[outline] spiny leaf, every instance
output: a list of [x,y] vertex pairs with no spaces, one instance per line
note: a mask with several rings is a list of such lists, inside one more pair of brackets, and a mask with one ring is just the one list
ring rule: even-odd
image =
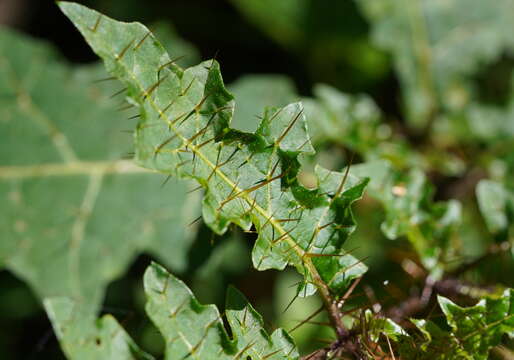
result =
[[[339,262],[343,254],[342,245],[355,225],[350,208],[352,202],[360,198],[366,184],[366,179],[350,185],[343,182],[341,174],[327,173],[317,179],[322,183],[328,183],[333,176],[342,179],[340,183],[327,189],[307,189],[300,185],[296,177],[300,167],[298,155],[314,152],[308,137],[302,105],[297,102],[280,109],[269,109],[264,113],[262,122],[254,134],[240,132],[229,127],[234,105],[232,95],[225,89],[217,62],[212,60],[184,70],[173,64],[168,66],[170,59],[158,41],[147,41],[137,48],[132,45],[149,32],[139,23],[121,23],[77,4],[62,2],[59,6],[76,25],[93,49],[104,61],[108,70],[125,84],[131,102],[137,107],[141,114],[136,133],[136,159],[142,166],[195,179],[206,189],[203,204],[203,218],[215,232],[224,233],[231,222],[247,230],[254,224],[259,235],[252,254],[254,266],[260,270],[272,268],[282,269],[288,264],[295,266],[306,278],[306,282],[314,282],[329,297],[326,282],[332,291],[339,292],[353,276],[346,276],[344,264]],[[323,254],[328,256],[313,259],[312,254]]]
[[409,359],[475,359],[479,360],[488,358],[489,350],[500,343],[503,335],[507,334],[510,336],[514,335],[514,290],[508,288],[502,295],[496,298],[492,297],[480,300],[474,307],[461,307],[446,298],[439,296],[438,301],[441,308],[451,329],[450,331],[444,330],[432,322],[424,320],[411,320],[421,332],[424,338],[417,346],[412,347],[413,343],[405,341],[402,346],[402,358]]
[[144,278],[145,290],[148,300],[146,308],[148,314],[165,338],[167,359],[179,359],[186,358],[207,360],[212,359],[246,359],[259,360],[298,359],[299,355],[292,340],[283,329],[276,329],[270,337],[264,329],[262,318],[239,292],[233,288],[229,288],[227,296],[226,315],[231,331],[232,337],[227,336],[220,313],[214,305],[201,305],[184,283],[170,274],[159,265],[153,264],[147,270]]
[[130,161],[120,159],[132,146],[130,137],[120,131],[127,129],[126,115],[116,110],[120,106],[108,96],[120,88],[119,83],[95,82],[108,76],[98,65],[73,69],[63,63],[48,45],[2,29],[0,33],[0,92],[6,96],[0,96],[0,197],[2,204],[0,254],[0,266],[8,269],[28,283],[40,297],[69,296],[95,313],[108,283],[122,274],[137,254],[147,250],[177,271],[185,269],[187,252],[194,237],[194,229],[185,226],[199,211],[197,194],[186,195],[188,184],[176,181],[161,189],[162,178],[136,166]]

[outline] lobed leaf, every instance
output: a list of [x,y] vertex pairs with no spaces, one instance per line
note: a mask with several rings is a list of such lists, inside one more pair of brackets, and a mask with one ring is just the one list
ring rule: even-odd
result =
[[488,359],[490,349],[501,343],[502,338],[506,333],[510,336],[514,335],[514,290],[508,288],[502,295],[496,298],[491,297],[480,300],[474,307],[461,307],[446,298],[439,296],[438,301],[441,308],[451,329],[446,331],[431,321],[411,319],[411,320],[422,333],[424,340],[417,346],[407,341],[403,342],[401,348],[402,358],[409,359],[435,359],[439,360],[448,359]]
[[332,186],[328,191],[304,188],[296,178],[300,168],[298,155],[313,153],[306,127],[302,104],[294,103],[279,109],[267,109],[256,133],[245,133],[229,128],[234,106],[233,97],[224,87],[218,63],[212,60],[184,70],[173,63],[162,47],[146,28],[138,23],[124,23],[116,21],[78,4],[61,2],[60,7],[76,25],[93,49],[104,61],[109,72],[120,79],[126,86],[129,99],[138,109],[141,115],[136,132],[136,160],[143,166],[173,175],[194,178],[204,187],[203,216],[206,223],[217,233],[224,233],[232,222],[248,231],[254,225],[259,235],[252,254],[253,265],[258,269],[282,269],[289,264],[295,266],[306,278],[306,282],[314,282],[323,288],[321,281],[329,284],[331,290],[337,293],[355,276],[346,276],[345,268],[349,255],[343,256],[342,245],[355,225],[350,205],[361,196],[368,179],[350,185],[344,183],[341,174],[326,172],[326,178],[318,177],[320,184],[335,176],[342,180],[336,187]]
[[220,313],[214,305],[201,305],[184,283],[170,274],[159,265],[153,264],[146,270],[144,279],[145,289],[148,300],[146,308],[148,314],[165,338],[166,346],[166,359],[177,359],[186,358],[207,360],[212,359],[249,359],[258,360],[299,359],[298,351],[292,340],[283,329],[276,329],[270,337],[264,329],[262,318],[236,289],[230,287],[227,294],[226,317],[231,330],[232,337],[227,336]]

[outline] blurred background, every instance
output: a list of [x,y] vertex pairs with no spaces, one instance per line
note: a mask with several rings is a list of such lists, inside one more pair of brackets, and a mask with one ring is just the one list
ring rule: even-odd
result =
[[[221,65],[226,84],[235,84],[246,74],[279,74],[297,96],[311,97],[315,84],[323,83],[349,94],[368,94],[380,110],[383,122],[406,141],[426,153],[437,152],[434,148],[427,150],[427,142],[423,140],[423,131],[415,131],[408,122],[401,95],[402,74],[395,69],[397,59],[371,39],[371,28],[358,4],[350,0],[343,1],[305,0],[291,12],[291,0],[274,0],[285,4],[267,12],[245,1],[231,0],[146,0],[92,0],[79,2],[119,20],[143,22],[153,29],[164,23],[170,25],[187,46],[190,64],[216,56]],[[296,300],[291,309],[284,311],[294,296],[298,275],[293,271],[278,272],[274,271],[258,272],[252,269],[249,255],[254,237],[237,231],[222,237],[215,237],[204,225],[200,224],[189,254],[189,265],[177,275],[190,285],[202,303],[215,303],[223,309],[225,287],[230,283],[240,289],[263,315],[270,329],[280,325],[290,330],[300,320],[316,310],[320,303],[314,298]],[[2,359],[64,359],[45,312],[30,288],[10,272],[3,270],[0,274],[0,352]],[[345,247],[370,267],[366,282],[384,302],[391,301],[391,294],[401,293],[403,272],[400,260],[411,250],[405,238],[391,243],[379,228],[385,217],[384,211],[376,201],[367,197],[355,208],[359,226]],[[0,0],[0,24],[49,42],[72,64],[89,64],[98,60],[73,26],[50,0]],[[101,313],[112,313],[141,346],[157,356],[162,353],[162,344],[157,332],[144,313],[144,296],[142,288],[142,274],[153,257],[147,253],[136,257],[124,275],[109,285]],[[484,104],[503,107],[509,100],[511,71],[514,63],[510,51],[500,50],[492,60],[481,62],[481,67],[470,76],[474,84],[473,94]],[[449,140],[433,161],[437,166],[427,166],[429,179],[436,185],[435,200],[467,199],[478,181],[485,176],[478,165],[460,168],[462,147],[454,152],[457,170],[449,171],[438,163],[453,143]],[[474,240],[468,246],[468,257],[479,253],[495,240],[487,231],[473,199],[464,203],[465,215],[478,223],[478,231],[468,236]],[[305,351],[321,346],[332,334],[325,328],[307,324],[292,332],[300,347]],[[327,142],[321,145],[318,161],[330,168],[339,170],[348,160],[344,145]],[[512,285],[507,272],[512,266],[501,261],[485,265],[491,269],[488,276],[507,285]],[[369,300],[362,296],[355,299],[355,306]],[[395,285],[386,292],[384,282]],[[362,160],[358,154],[355,161]]]

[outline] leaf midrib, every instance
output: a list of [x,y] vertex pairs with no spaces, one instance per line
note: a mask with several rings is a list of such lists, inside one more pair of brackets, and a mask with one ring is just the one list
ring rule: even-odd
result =
[[112,161],[76,161],[64,163],[49,163],[33,165],[0,166],[0,179],[6,180],[56,176],[69,176],[103,174],[125,174],[148,173],[156,172],[136,165],[132,160],[116,160]]

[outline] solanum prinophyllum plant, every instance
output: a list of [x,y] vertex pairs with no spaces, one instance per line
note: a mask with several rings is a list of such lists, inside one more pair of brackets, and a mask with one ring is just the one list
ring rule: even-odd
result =
[[[315,314],[302,314],[302,326],[324,311],[334,338],[326,345],[308,354],[301,354],[291,336],[284,329],[268,330],[262,318],[239,291],[229,286],[223,313],[213,305],[201,305],[185,284],[156,262],[149,266],[144,275],[147,314],[164,339],[166,359],[483,359],[508,353],[505,345],[514,334],[514,291],[499,284],[492,287],[462,277],[474,263],[491,254],[510,252],[514,198],[507,176],[478,182],[477,199],[487,227],[497,241],[481,258],[453,261],[460,254],[459,227],[463,220],[460,200],[434,201],[433,189],[425,173],[434,170],[457,175],[465,165],[453,154],[444,158],[412,145],[381,122],[379,110],[367,96],[351,98],[324,84],[314,88],[315,97],[283,104],[279,102],[299,99],[292,89],[287,89],[282,100],[272,99],[260,109],[262,99],[251,100],[257,81],[246,87],[243,81],[230,86],[236,97],[225,87],[217,60],[210,60],[185,68],[177,54],[170,56],[153,33],[139,23],[123,23],[76,3],[60,2],[59,6],[104,63],[109,79],[119,79],[126,102],[121,108],[134,110],[133,159],[111,161],[117,154],[107,147],[89,154],[81,144],[81,133],[65,123],[66,117],[51,108],[36,109],[43,91],[25,84],[21,60],[18,64],[14,55],[26,60],[29,49],[17,44],[14,34],[2,35],[13,51],[2,87],[20,95],[16,107],[22,116],[36,120],[50,140],[47,158],[60,157],[59,164],[28,166],[22,161],[5,164],[0,173],[1,193],[11,201],[9,217],[14,225],[5,246],[0,247],[0,263],[29,282],[41,298],[65,354],[72,359],[153,359],[133,341],[112,316],[96,317],[106,284],[120,274],[133,253],[147,249],[174,270],[183,268],[195,227],[188,227],[188,218],[171,214],[200,215],[206,225],[217,235],[233,232],[235,227],[256,235],[250,258],[256,270],[295,268],[302,280],[297,284],[295,297],[319,296],[323,305]],[[381,204],[385,215],[380,228],[388,239],[406,238],[417,257],[404,259],[402,266],[418,283],[405,299],[386,305],[377,300],[370,286],[363,287],[368,299],[361,306],[348,306],[369,268],[345,246],[357,225],[351,208],[366,195]],[[79,213],[58,238],[44,227],[24,231],[31,218],[19,218],[22,198],[42,184],[33,179],[73,175],[82,177],[76,183],[64,182],[72,205],[78,192]],[[409,82],[407,73],[401,73],[406,84],[408,120],[417,128],[449,123],[435,117],[436,109],[447,106],[451,115],[462,112],[445,103],[436,105],[431,90]],[[316,164],[315,147],[326,142],[338,143],[355,154],[341,171],[333,171]],[[85,223],[101,224],[99,218],[115,213],[115,222],[123,225],[125,233],[142,233],[125,244],[110,239],[111,230],[100,225],[89,235]],[[244,132],[230,125],[240,97],[248,104],[245,112],[260,113],[260,122],[254,131]],[[91,78],[100,78],[100,68],[78,70],[72,86],[79,100],[85,98]],[[99,118],[98,129],[109,129],[107,117],[117,115],[97,100],[83,107],[87,116]],[[120,204],[110,202],[116,192],[132,196],[137,212],[111,211]],[[380,25],[382,11],[399,11],[394,5],[374,6],[371,1],[361,1],[363,7]],[[49,270],[39,271],[44,260],[64,246],[70,249]],[[57,64],[48,73],[59,77],[68,70]],[[261,79],[260,86],[274,87],[276,79]],[[157,174],[165,175],[164,192],[155,192],[162,180]],[[21,130],[8,122],[7,133],[16,134]],[[47,244],[31,240],[42,234],[48,237]],[[429,316],[436,305],[442,317]],[[461,72],[455,72],[455,84],[463,79]],[[136,219],[127,229],[125,216]],[[453,90],[449,83],[443,82],[443,91]],[[20,146],[12,139],[5,148]],[[62,96],[73,97],[64,87]],[[65,200],[60,208],[71,207]],[[46,112],[56,119],[46,119]],[[49,250],[33,250],[39,246]]]

